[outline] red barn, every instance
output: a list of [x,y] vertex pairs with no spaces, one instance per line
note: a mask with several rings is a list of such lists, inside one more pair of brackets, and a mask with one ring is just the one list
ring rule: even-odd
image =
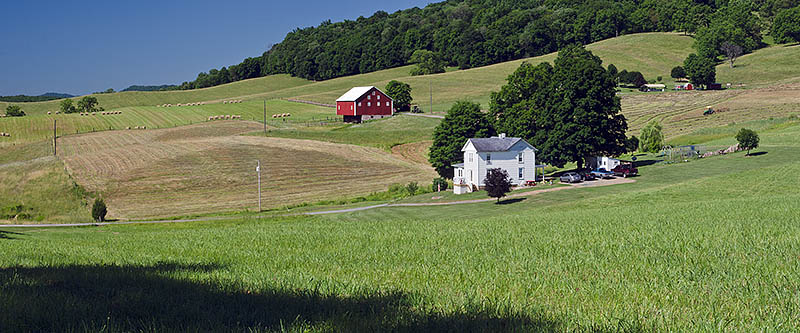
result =
[[346,93],[336,100],[337,115],[343,116],[345,122],[360,122],[364,120],[377,119],[392,116],[394,111],[392,98],[373,86],[367,87],[355,87],[351,89]]

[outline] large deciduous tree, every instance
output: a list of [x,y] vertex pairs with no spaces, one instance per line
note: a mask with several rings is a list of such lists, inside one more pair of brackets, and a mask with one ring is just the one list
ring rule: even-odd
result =
[[675,66],[671,71],[671,77],[675,79],[685,78],[686,77],[686,73],[683,67],[679,66]]
[[80,111],[85,112],[95,112],[103,110],[99,105],[97,98],[93,96],[86,96],[82,98],[77,102],[77,107]]
[[759,144],[760,139],[756,132],[750,129],[742,128],[735,137],[738,142],[741,149],[747,150],[746,155],[750,155],[750,150],[757,148]]
[[416,50],[411,56],[409,62],[418,65],[411,70],[411,75],[423,75],[439,73],[443,73],[445,70],[445,64],[438,53],[427,50]]
[[771,34],[777,43],[783,43],[800,42],[800,6],[783,10],[776,16],[772,26]]
[[692,53],[684,60],[684,67],[687,75],[693,84],[707,86],[712,83],[714,83],[716,79],[716,72],[714,62],[712,59]]
[[67,98],[60,102],[60,108],[61,112],[66,113],[72,113],[77,112],[77,110],[71,99]]
[[433,136],[433,143],[429,152],[429,161],[439,175],[445,178],[453,179],[453,171],[452,164],[462,162],[464,154],[460,151],[468,138],[475,138],[488,137],[494,134],[495,132],[491,124],[487,118],[480,110],[480,105],[471,102],[459,101],[454,104],[440,124],[435,128]]
[[731,68],[733,68],[735,60],[743,53],[743,48],[732,42],[726,41],[721,44],[720,49],[723,53],[728,59]]
[[386,94],[393,99],[394,107],[399,111],[408,111],[412,100],[411,93],[412,89],[409,84],[394,80],[392,80],[387,84],[386,89]]
[[508,84],[498,93],[492,95],[490,110],[498,131],[524,138],[540,150],[539,156],[545,162],[560,167],[573,160],[582,166],[587,157],[599,155],[618,155],[625,152],[627,122],[620,112],[620,102],[615,90],[615,81],[603,66],[601,60],[582,47],[572,45],[560,51],[552,67],[546,64],[535,67],[524,64],[508,78]]

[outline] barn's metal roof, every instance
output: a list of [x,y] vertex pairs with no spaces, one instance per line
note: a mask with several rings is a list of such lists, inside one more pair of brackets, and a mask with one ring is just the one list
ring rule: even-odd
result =
[[355,87],[351,89],[335,101],[339,102],[351,102],[355,101],[375,87],[373,86],[369,86],[365,87]]
[[535,150],[538,150],[529,144],[521,138],[513,137],[509,137],[499,136],[501,137],[479,138],[474,138],[468,139],[468,144],[470,141],[478,152],[494,152],[507,151],[513,146],[520,141],[521,141]]

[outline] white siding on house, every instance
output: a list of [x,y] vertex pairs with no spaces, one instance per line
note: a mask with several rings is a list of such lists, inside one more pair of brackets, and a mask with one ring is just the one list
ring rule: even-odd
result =
[[[463,149],[463,159],[464,163],[462,176],[455,174],[454,181],[467,183],[471,189],[473,185],[477,187],[484,186],[486,174],[488,169],[499,168],[506,170],[513,185],[520,185],[529,180],[535,180],[535,169],[536,151],[522,140],[511,147],[507,151],[491,152],[478,152],[472,142],[468,142]],[[523,167],[523,177],[519,178],[519,169]],[[519,162],[519,154],[522,154],[522,163]],[[486,161],[489,155],[491,156],[491,161]]]

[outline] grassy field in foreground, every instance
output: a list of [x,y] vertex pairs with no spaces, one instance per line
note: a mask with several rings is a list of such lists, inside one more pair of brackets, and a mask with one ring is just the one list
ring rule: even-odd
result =
[[[152,106],[130,107],[121,108],[122,114],[116,115],[103,115],[81,116],[77,114],[53,115],[37,115],[15,118],[0,118],[0,132],[11,133],[12,137],[0,138],[0,147],[16,143],[34,142],[52,138],[53,119],[57,121],[58,132],[59,136],[96,131],[115,130],[124,130],[128,127],[145,126],[150,129],[175,127],[206,122],[209,116],[228,115],[241,115],[243,120],[252,120],[263,121],[263,100],[254,100],[235,104],[226,104],[218,103],[199,106],[174,107],[166,108]],[[280,100],[267,100],[267,123],[273,127],[301,126],[306,122],[328,118],[335,119],[335,109]],[[282,114],[289,113],[293,115],[285,120],[272,118],[272,114]]]
[[459,206],[378,209],[330,216],[258,219],[242,218],[226,222],[54,229],[0,229],[0,308],[0,330],[155,330],[424,331],[794,331],[800,328],[800,220],[798,210],[800,178],[788,176],[800,173],[800,125],[762,132],[761,155],[746,157],[741,153],[672,165],[657,164],[642,166],[637,182],[618,186],[563,190],[503,205],[487,203]]

